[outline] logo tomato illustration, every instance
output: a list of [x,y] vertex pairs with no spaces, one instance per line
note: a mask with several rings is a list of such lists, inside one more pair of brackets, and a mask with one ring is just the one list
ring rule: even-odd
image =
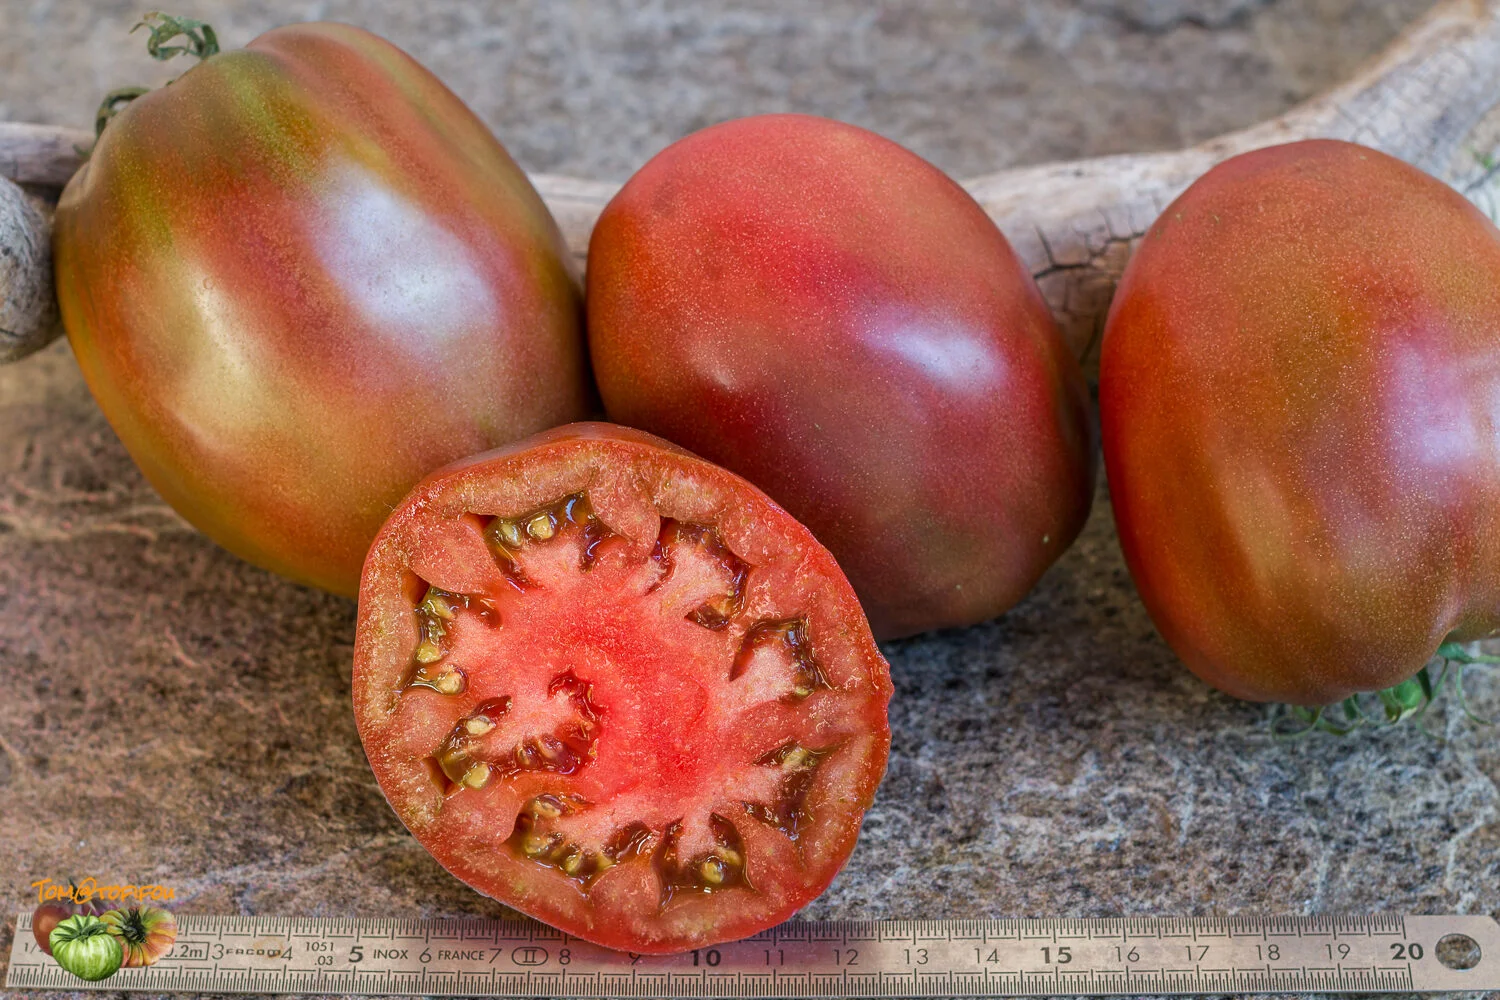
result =
[[88,914],[75,914],[59,922],[50,932],[49,943],[51,953],[61,967],[85,981],[99,981],[112,976],[121,966],[124,959],[124,952],[120,941],[110,933],[108,925],[99,917]]
[[53,954],[50,939],[51,932],[62,922],[71,916],[80,915],[98,915],[99,910],[91,903],[78,903],[64,899],[46,900],[38,905],[33,912],[31,924],[34,937],[41,950],[49,956]]
[[107,912],[100,918],[105,924],[110,935],[117,939],[123,950],[123,966],[128,967],[142,967],[152,965],[171,951],[177,936],[177,925],[174,915],[158,907],[142,906],[116,909]]

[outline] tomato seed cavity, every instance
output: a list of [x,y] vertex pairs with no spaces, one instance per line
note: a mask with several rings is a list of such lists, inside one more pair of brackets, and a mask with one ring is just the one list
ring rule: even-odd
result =
[[[716,812],[706,816],[712,844],[690,852],[683,849],[684,820],[656,828],[629,819],[604,836],[585,824],[579,837],[568,832],[592,804],[557,788],[529,798],[503,845],[518,857],[554,870],[587,892],[593,882],[619,864],[643,857],[656,873],[662,908],[682,894],[748,889],[745,841],[730,819]],[[690,559],[695,586],[712,592],[683,616],[706,630],[739,635],[727,672],[727,682],[746,680],[756,690],[780,690],[776,698],[789,705],[834,688],[815,656],[804,617],[742,621],[752,566],[728,548],[713,527],[664,518],[650,558],[657,574],[647,593],[663,588]],[[525,731],[507,722],[512,707],[509,695],[485,700],[461,716],[427,759],[428,771],[444,798],[541,772],[569,778],[593,762],[607,706],[596,704],[591,685],[572,669],[555,675],[545,687],[552,714],[568,716],[548,731]],[[485,543],[507,583],[522,596],[540,586],[524,569],[533,546],[576,545],[580,572],[594,568],[606,542],[618,537],[594,514],[583,494],[572,494],[542,508],[513,517],[480,517]],[[466,671],[485,669],[483,663],[452,664],[453,636],[473,619],[492,629],[503,624],[491,598],[446,591],[419,581],[426,591],[413,608],[419,632],[411,670],[401,692],[420,687],[457,699],[469,689]],[[815,749],[791,741],[747,763],[751,770],[770,769],[780,774],[758,783],[769,792],[741,803],[745,816],[775,829],[794,842],[812,820],[806,800],[818,766],[839,748],[837,744]]]

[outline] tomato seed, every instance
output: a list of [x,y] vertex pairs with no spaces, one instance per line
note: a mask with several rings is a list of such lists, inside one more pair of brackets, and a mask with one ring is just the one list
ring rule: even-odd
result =
[[465,732],[472,736],[482,736],[493,730],[496,724],[486,716],[476,715],[463,720],[462,724]]
[[449,746],[441,750],[436,758],[437,763],[442,772],[450,782],[461,783],[472,765],[473,761],[464,749]]
[[544,834],[533,832],[526,835],[522,841],[522,849],[527,856],[533,858],[543,858],[550,854],[554,846],[562,839],[560,834]]
[[431,587],[420,606],[421,610],[444,620],[454,620],[456,616],[455,605],[449,600],[450,596]]
[[488,532],[494,539],[513,550],[518,550],[524,541],[519,525],[512,521],[498,519],[490,525]]
[[563,814],[564,810],[562,802],[554,796],[544,795],[532,799],[528,806],[528,810],[534,816],[550,818],[555,818]]
[[466,770],[461,778],[462,784],[470,788],[477,789],[484,787],[488,782],[491,776],[491,769],[489,765],[483,762],[476,762]]
[[455,695],[460,693],[465,689],[466,685],[464,674],[458,670],[448,670],[434,679],[431,686],[440,693],[446,695]]

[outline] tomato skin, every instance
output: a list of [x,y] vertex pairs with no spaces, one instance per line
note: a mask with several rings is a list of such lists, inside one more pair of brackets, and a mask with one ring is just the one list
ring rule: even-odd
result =
[[103,913],[100,918],[107,926],[109,934],[118,940],[122,949],[122,968],[151,966],[171,952],[176,940],[178,932],[175,916],[163,908],[147,906],[134,906],[115,909]]
[[1085,383],[1035,285],[998,229],[964,190],[918,156],[870,132],[833,121],[797,115],[766,115],[713,126],[675,143],[641,169],[606,208],[592,236],[587,280],[590,351],[609,419],[660,434],[746,477],[782,504],[832,550],[859,594],[877,637],[891,638],[939,627],[972,624],[1000,614],[1021,598],[1081,530],[1092,500],[1094,445]]
[[581,328],[581,295],[558,229],[527,179],[481,122],[432,75],[394,46],[357,28],[305,23],[266,32],[244,49],[215,55],[121,111],[61,198],[54,229],[57,285],[66,330],[89,387],[130,453],[165,499],[204,533],[251,562],[325,589],[352,595],[368,545],[387,513],[419,478],[447,461],[586,415],[594,406]]
[[33,911],[31,925],[34,938],[38,946],[44,953],[51,955],[50,936],[52,930],[60,923],[69,917],[77,915],[96,916],[102,912],[92,903],[76,903],[64,900],[49,900],[38,905]]
[[100,981],[113,975],[122,967],[123,951],[118,940],[108,933],[106,926],[98,916],[80,914],[68,917],[55,926],[49,936],[50,952],[61,967],[76,976],[87,981]]
[[1185,192],[1152,227],[1124,274],[1107,322],[1101,361],[1100,404],[1106,470],[1121,543],[1140,595],[1164,638],[1195,674],[1240,699],[1318,705],[1397,684],[1418,672],[1445,639],[1474,640],[1500,627],[1500,409],[1500,233],[1478,210],[1446,185],[1382,153],[1340,141],[1309,141],[1250,152],[1217,166]]
[[[799,524],[751,484],[673,445],[638,430],[599,423],[566,425],[437,471],[417,486],[391,517],[371,548],[361,586],[352,688],[355,717],[367,756],[388,801],[416,838],[448,870],[477,890],[580,938],[620,950],[662,955],[747,936],[788,918],[824,890],[848,857],[884,770],[890,735],[885,711],[892,689],[887,666],[868,629],[856,598],[831,555]],[[637,495],[690,521],[713,524],[751,564],[751,585],[766,601],[794,590],[839,692],[851,696],[837,721],[818,715],[815,732],[842,732],[832,758],[838,777],[821,795],[820,813],[793,845],[746,816],[745,802],[726,803],[747,847],[750,895],[686,894],[660,906],[654,894],[642,909],[630,879],[600,882],[592,895],[548,869],[504,849],[520,800],[541,791],[582,798],[612,810],[611,789],[628,796],[649,785],[675,818],[678,796],[698,793],[687,778],[657,772],[678,756],[722,756],[739,743],[781,742],[782,733],[738,730],[719,740],[678,740],[712,710],[699,703],[674,667],[659,674],[630,659],[668,633],[635,635],[607,608],[586,604],[550,620],[544,632],[520,633],[527,673],[540,674],[558,649],[580,669],[604,721],[598,757],[560,787],[543,774],[523,792],[507,789],[501,777],[450,798],[433,790],[428,772],[414,765],[409,747],[416,724],[400,713],[397,679],[407,674],[413,649],[411,581],[416,573],[453,591],[493,595],[482,581],[496,572],[488,555],[440,555],[446,540],[461,539],[473,516],[509,506],[514,514],[553,494],[580,489],[628,527],[620,537],[633,552],[652,553],[657,514],[640,521],[610,496]],[[621,703],[617,678],[603,675],[600,660],[659,693],[636,694],[648,707]],[[489,705],[499,690],[485,688],[484,667],[475,665],[464,697]],[[501,608],[498,629],[519,628],[522,619]],[[617,717],[636,720],[617,732],[610,729]],[[675,621],[704,638],[716,633]],[[604,876],[629,874],[624,861]]]

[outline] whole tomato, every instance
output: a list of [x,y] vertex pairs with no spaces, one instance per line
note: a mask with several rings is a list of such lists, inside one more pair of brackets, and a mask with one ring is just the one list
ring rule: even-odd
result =
[[152,484],[186,518],[232,552],[274,571],[339,593],[354,594],[365,552],[383,520],[417,479],[446,462],[584,415],[592,408],[577,284],[555,223],[525,176],[481,122],[429,72],[391,44],[354,27],[304,23],[267,32],[241,50],[211,55],[166,87],[136,99],[115,117],[59,202],[55,230],[56,280],[65,326],[84,376],[107,417]]
[[86,981],[100,981],[114,975],[121,967],[124,955],[120,942],[108,932],[107,926],[98,916],[80,914],[66,917],[54,927],[49,936],[50,953],[63,969]]
[[963,189],[917,155],[870,132],[826,119],[772,114],[714,126],[681,140],[647,163],[606,207],[593,234],[587,280],[590,347],[604,405],[612,420],[659,434],[743,475],[787,508],[833,552],[859,595],[877,636],[886,638],[992,618],[1020,599],[1078,534],[1092,500],[1093,442],[1085,384],[1032,280],[992,221]]
[[1489,635],[1500,621],[1500,232],[1457,192],[1409,165],[1368,148],[1335,141],[1310,141],[1250,152],[1215,167],[1172,204],[1147,234],[1122,278],[1102,345],[1100,407],[1108,481],[1121,542],[1139,593],[1164,637],[1195,674],[1237,697],[1313,706],[1396,685],[1418,672],[1445,640],[1466,641]]
[[68,899],[54,899],[40,903],[32,912],[31,925],[34,939],[41,950],[51,956],[50,936],[53,929],[64,920],[75,915],[97,916],[102,911],[93,903],[76,903]]
[[120,942],[123,956],[122,967],[142,967],[152,965],[170,952],[177,938],[178,930],[175,916],[163,908],[148,906],[127,906],[105,912],[99,917],[107,926],[108,932]]

